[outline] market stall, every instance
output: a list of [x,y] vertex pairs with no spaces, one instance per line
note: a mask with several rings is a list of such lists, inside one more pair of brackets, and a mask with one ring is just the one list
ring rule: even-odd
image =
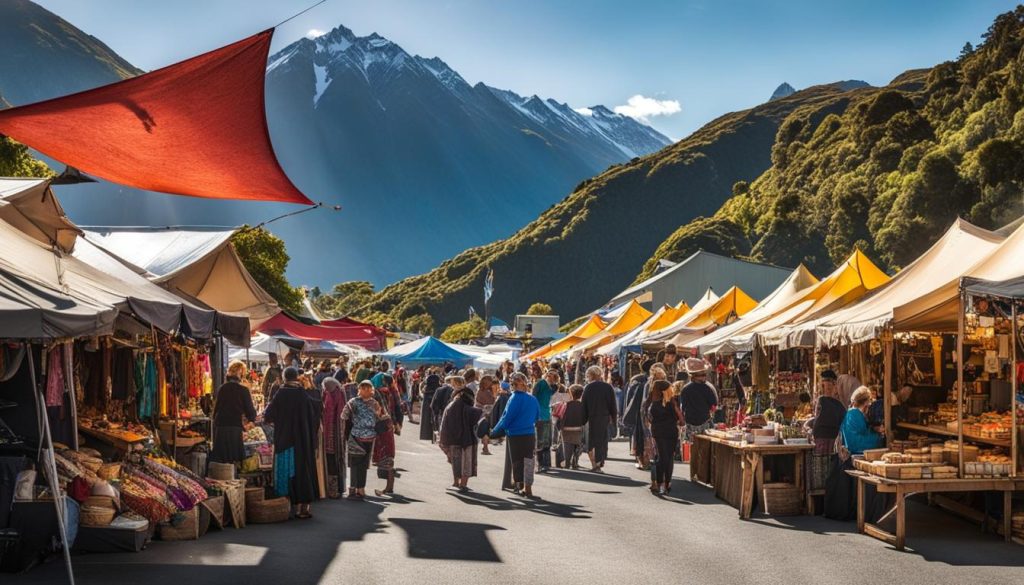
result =
[[740,519],[749,519],[759,501],[767,515],[796,515],[803,512],[806,498],[806,483],[804,478],[805,456],[813,447],[791,427],[768,425],[764,427],[730,430],[713,430],[705,435],[697,435],[691,453],[691,480],[711,486],[717,496],[739,510]]

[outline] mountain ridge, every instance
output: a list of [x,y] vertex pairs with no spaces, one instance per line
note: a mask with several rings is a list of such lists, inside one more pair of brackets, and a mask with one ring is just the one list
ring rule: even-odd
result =
[[[424,274],[404,280],[379,291],[358,313],[364,317],[398,326],[427,312],[439,329],[463,319],[469,306],[482,304],[483,277],[489,267],[495,274],[492,313],[508,320],[534,302],[549,303],[559,315],[574,316],[596,308],[628,285],[644,261],[678,227],[699,216],[713,215],[730,196],[734,182],[754,179],[771,165],[771,147],[783,119],[802,106],[813,104],[825,110],[844,108],[847,94],[837,83],[807,88],[791,96],[718,117],[684,139],[657,152],[623,163],[580,183],[569,195],[509,238],[467,250]],[[623,236],[628,238],[629,246],[623,245]]]

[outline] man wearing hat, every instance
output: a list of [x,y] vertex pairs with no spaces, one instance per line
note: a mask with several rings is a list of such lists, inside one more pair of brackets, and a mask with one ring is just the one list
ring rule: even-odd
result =
[[677,347],[673,344],[669,343],[657,357],[659,362],[664,366],[668,380],[677,380],[677,372],[679,369]]
[[691,381],[683,388],[680,394],[680,406],[683,412],[685,425],[683,437],[684,441],[691,442],[694,435],[703,433],[713,426],[712,412],[718,404],[717,393],[713,386],[707,382],[707,366],[703,359],[697,358],[686,358],[685,367]]

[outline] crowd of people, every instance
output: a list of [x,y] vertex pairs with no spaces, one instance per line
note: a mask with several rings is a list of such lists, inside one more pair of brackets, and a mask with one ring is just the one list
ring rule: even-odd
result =
[[[370,467],[384,483],[375,493],[380,497],[395,493],[395,440],[407,420],[419,425],[418,439],[437,444],[451,469],[452,488],[465,493],[478,468],[478,457],[491,455],[493,445],[504,445],[505,464],[501,487],[532,499],[535,475],[557,468],[579,470],[585,454],[583,469],[603,474],[610,440],[619,435],[627,439],[637,469],[650,470],[650,492],[660,496],[671,492],[675,462],[683,458],[684,445],[713,426],[719,399],[718,385],[728,377],[742,409],[751,383],[747,363],[728,368],[695,356],[681,356],[671,344],[654,356],[639,363],[639,372],[625,384],[614,363],[586,360],[521,363],[506,362],[492,372],[446,364],[405,369],[402,364],[372,359],[312,362],[290,353],[281,362],[273,353],[259,388],[249,391],[246,365],[237,361],[229,365],[227,382],[215,393],[213,462],[238,463],[245,455],[241,434],[252,424],[270,425],[274,452],[274,490],[293,501],[295,518],[311,518],[311,505],[319,496],[364,500]],[[881,441],[872,416],[872,394],[851,376],[836,376],[830,369],[822,374],[821,393],[811,406],[809,398],[800,406],[809,416],[806,427],[814,442],[815,454],[836,455],[841,449],[857,454]],[[267,405],[258,413],[255,403]],[[326,483],[326,495],[317,487]]]

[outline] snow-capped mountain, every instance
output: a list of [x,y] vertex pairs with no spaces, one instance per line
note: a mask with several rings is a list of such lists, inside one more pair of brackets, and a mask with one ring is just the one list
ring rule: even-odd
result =
[[[612,165],[653,152],[672,141],[644,124],[600,106],[575,109],[566,104],[468,82],[441,59],[412,55],[376,33],[360,37],[341,25],[323,36],[298,40],[269,57],[267,71],[267,106],[272,138],[286,170],[311,197],[344,205],[342,218],[313,214],[299,222],[277,226],[293,251],[310,228],[309,222],[321,222],[339,244],[337,276],[385,283],[421,271],[462,250],[508,235],[567,194],[575,184]],[[379,245],[367,246],[359,225],[390,226]],[[310,273],[301,255],[293,253],[293,271],[304,276]]]

